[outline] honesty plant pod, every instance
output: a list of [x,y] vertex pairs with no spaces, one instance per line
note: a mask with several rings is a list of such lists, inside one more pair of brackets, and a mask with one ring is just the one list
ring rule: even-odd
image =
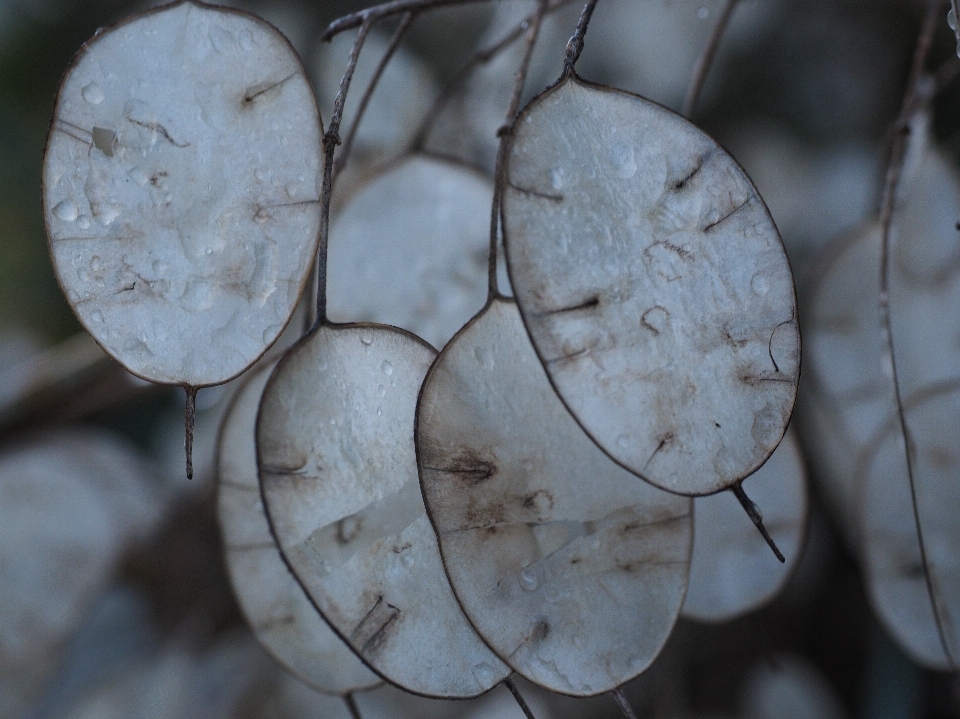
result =
[[504,235],[510,277],[523,318],[551,382],[570,411],[599,446],[623,466],[659,487],[687,495],[709,494],[733,485],[762,464],[780,441],[793,407],[799,371],[799,340],[793,279],[781,240],[766,207],[742,169],[713,140],[683,118],[643,98],[584,82],[572,74],[530,102],[514,124],[504,189]]

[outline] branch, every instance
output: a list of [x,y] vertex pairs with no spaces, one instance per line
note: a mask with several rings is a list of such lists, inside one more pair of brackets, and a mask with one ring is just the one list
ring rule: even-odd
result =
[[509,677],[503,682],[514,697],[527,719],[536,719],[535,715],[531,711],[525,700],[515,685],[511,677]]
[[719,18],[713,28],[701,55],[694,69],[694,73],[681,112],[683,116],[689,118],[698,100],[721,39],[736,6],[738,0],[725,0],[724,5],[721,9]]
[[330,208],[332,193],[334,156],[336,148],[340,143],[339,132],[346,97],[361,49],[374,21],[364,21],[359,30],[348,60],[347,67],[341,81],[329,127],[323,137],[324,163],[323,182],[321,192],[320,238],[319,242],[317,266],[317,294],[315,326],[326,321],[326,277]]
[[578,22],[576,29],[566,45],[564,67],[561,77],[565,78],[571,73],[583,50],[585,34],[597,2],[597,0],[587,0]]
[[346,15],[336,20],[330,24],[321,36],[321,40],[327,42],[340,33],[366,24],[371,25],[390,16],[412,12],[417,13],[421,11],[444,6],[481,2],[489,0],[393,0],[388,2]]
[[404,15],[378,65],[374,72],[357,108],[356,114],[343,142],[341,150],[336,159],[333,170],[334,180],[344,168],[359,126],[375,89],[407,30],[417,15],[412,11]]
[[927,591],[942,648],[951,668],[956,668],[956,662],[948,644],[930,573],[929,560],[921,526],[911,446],[913,446],[907,422],[900,388],[889,301],[891,232],[899,184],[903,173],[911,119],[918,110],[926,105],[931,98],[931,82],[924,83],[924,68],[935,30],[939,3],[930,2],[927,7],[914,54],[902,107],[895,126],[896,131],[886,176],[880,212],[881,236],[879,310],[882,340],[889,356],[896,411],[896,418],[904,444],[907,475],[920,554]]
[[[476,68],[489,62],[519,38],[535,20],[538,12],[534,12],[525,18],[499,40],[489,47],[477,51],[458,69],[452,78],[437,97],[419,129],[415,134],[411,146],[412,151],[421,150],[426,143],[427,137],[442,109],[453,97],[458,89]],[[560,0],[549,6],[545,15],[549,15],[572,2],[574,0]]]
[[543,19],[548,9],[547,0],[539,0],[537,12],[527,31],[526,40],[526,50],[515,76],[514,88],[505,118],[505,123],[497,132],[500,139],[494,174],[494,190],[491,210],[490,229],[490,248],[488,258],[488,302],[499,295],[497,276],[497,251],[503,182],[504,166],[511,128],[516,118],[532,55]]

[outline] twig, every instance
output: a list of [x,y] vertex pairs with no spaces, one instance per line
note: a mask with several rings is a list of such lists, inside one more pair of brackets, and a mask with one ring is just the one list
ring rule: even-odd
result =
[[512,680],[512,677],[508,677],[503,683],[508,689],[511,692],[527,719],[536,719],[535,715],[534,715]]
[[956,663],[948,643],[930,572],[930,566],[921,524],[911,449],[913,445],[906,419],[906,415],[901,395],[889,302],[891,229],[894,216],[897,194],[905,163],[910,118],[930,99],[930,91],[919,92],[924,76],[924,67],[936,27],[937,15],[940,11],[939,3],[930,2],[927,7],[915,50],[901,110],[896,123],[897,132],[894,139],[887,171],[880,211],[881,237],[880,268],[880,288],[878,302],[882,340],[889,356],[897,420],[904,445],[907,475],[910,490],[913,514],[926,587],[941,645],[951,669],[956,669]]
[[690,86],[682,108],[682,115],[689,118],[697,103],[720,42],[738,0],[725,0],[719,16],[712,30],[701,55],[696,64]]
[[611,692],[626,719],[637,719],[636,715],[633,710],[628,700],[624,694],[621,687],[618,687]]
[[369,102],[389,62],[392,58],[407,30],[417,15],[412,11],[405,14],[401,20],[368,84],[357,108],[355,117],[343,141],[341,149],[336,158],[333,169],[334,181],[344,168],[360,123],[363,118]]
[[[477,51],[460,67],[435,100],[430,110],[426,115],[411,144],[411,151],[421,150],[426,143],[426,139],[436,119],[444,107],[452,98],[463,83],[476,68],[489,62],[519,38],[529,27],[536,17],[536,11],[525,18],[499,40],[492,45]],[[574,0],[561,0],[549,6],[546,15],[551,14]]]
[[362,22],[348,60],[348,64],[340,84],[329,126],[323,138],[324,164],[324,171],[321,195],[320,235],[317,265],[317,305],[315,324],[318,325],[326,321],[326,277],[330,208],[333,184],[333,169],[335,149],[340,143],[339,130],[345,104],[345,100],[356,66],[360,52],[374,21]]
[[763,523],[762,516],[756,505],[746,494],[742,487],[742,480],[732,485],[731,490],[734,494],[777,558],[781,563],[785,563],[785,558],[769,533]]
[[561,77],[564,78],[574,71],[574,67],[582,52],[584,45],[584,40],[585,34],[597,2],[597,0],[587,0],[578,22],[576,29],[566,45],[564,67]]
[[526,50],[516,73],[513,91],[504,124],[497,132],[500,139],[494,174],[494,187],[490,221],[490,246],[488,258],[488,301],[500,295],[497,277],[497,256],[501,203],[504,178],[504,167],[510,132],[517,115],[532,55],[539,33],[540,28],[548,7],[548,0],[538,0],[537,12],[527,30],[526,39]]
[[192,453],[193,451],[193,442],[195,419],[196,399],[198,388],[194,386],[183,386],[186,394],[185,411],[185,439],[186,473],[187,479],[192,480],[194,474]]
[[355,699],[353,692],[349,692],[343,695],[343,698],[347,706],[352,719],[363,719]]
[[412,12],[416,13],[425,10],[438,7],[461,4],[484,2],[489,0],[394,0],[346,15],[336,20],[330,24],[321,36],[321,41],[329,41],[341,32],[368,24],[373,24],[390,16]]

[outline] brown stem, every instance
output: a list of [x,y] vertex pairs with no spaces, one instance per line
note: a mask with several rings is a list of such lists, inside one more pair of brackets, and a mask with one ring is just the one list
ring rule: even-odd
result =
[[460,4],[483,2],[490,0],[391,0],[391,1],[343,16],[330,24],[321,36],[321,40],[328,41],[341,32],[367,24],[373,24],[388,17],[409,12],[418,12],[438,7]]
[[512,677],[508,677],[503,683],[508,689],[514,697],[527,719],[536,719],[535,715],[534,715],[512,680]]
[[513,91],[504,124],[497,132],[500,139],[494,174],[494,187],[490,223],[490,246],[488,258],[488,301],[500,295],[497,277],[497,256],[501,202],[504,177],[504,167],[510,132],[517,115],[532,55],[543,19],[548,8],[548,0],[539,0],[537,11],[526,33],[526,49],[520,65],[516,73]]
[[185,386],[184,389],[186,394],[185,411],[185,444],[186,466],[186,475],[188,479],[192,479],[194,474],[193,465],[193,440],[195,421],[196,399],[198,388],[194,386]]
[[708,73],[713,61],[721,39],[737,4],[737,0],[725,0],[719,16],[713,28],[701,55],[696,64],[690,86],[682,108],[682,115],[689,118],[697,103]]
[[321,195],[320,235],[317,265],[317,281],[316,326],[326,321],[326,279],[328,244],[330,207],[333,187],[333,169],[335,149],[340,143],[339,130],[346,98],[360,52],[374,21],[364,21],[361,25],[349,57],[347,67],[341,80],[329,126],[323,138],[324,162],[324,171]]
[[566,45],[565,54],[565,59],[562,77],[566,77],[573,72],[576,63],[581,55],[584,45],[584,37],[597,2],[597,0],[587,0],[578,22],[576,29]]
[[756,505],[746,494],[742,487],[742,480],[731,486],[731,490],[734,494],[777,558],[781,563],[785,563],[785,558],[768,532],[763,523],[762,516]]
[[390,40],[389,44],[371,78],[357,108],[356,115],[343,141],[340,153],[336,157],[333,169],[333,179],[335,180],[345,166],[360,123],[363,118],[370,100],[389,62],[392,58],[407,30],[416,16],[415,12],[411,11],[405,14]]
[[636,715],[633,710],[628,700],[624,694],[621,687],[618,687],[611,692],[623,714],[626,719],[637,719]]
[[911,119],[917,111],[929,102],[931,95],[929,84],[923,92],[924,68],[935,30],[940,4],[931,2],[927,7],[915,50],[901,110],[896,123],[896,130],[887,171],[880,211],[881,236],[879,310],[882,340],[889,358],[897,421],[904,444],[904,452],[914,520],[926,587],[941,645],[951,669],[956,669],[956,661],[950,649],[932,580],[928,556],[920,519],[912,452],[913,445],[901,395],[889,300],[891,227],[894,218],[898,190],[906,158]]

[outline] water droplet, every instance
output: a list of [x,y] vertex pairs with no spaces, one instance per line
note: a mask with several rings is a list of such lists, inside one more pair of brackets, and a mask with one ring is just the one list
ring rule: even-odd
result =
[[254,176],[257,181],[262,181],[264,178],[264,174],[262,170],[258,168],[254,172]]
[[473,674],[478,684],[483,687],[488,687],[493,685],[499,677],[494,668],[489,664],[485,662],[477,663],[473,668]]
[[89,229],[91,225],[91,218],[87,215],[81,215],[77,218],[76,222],[78,227],[83,230]]
[[626,448],[629,446],[630,440],[629,436],[625,434],[622,434],[617,437],[616,442],[618,446],[622,448]]
[[751,289],[756,295],[762,297],[766,295],[770,288],[770,284],[768,280],[763,274],[756,273],[751,280]]
[[552,171],[551,175],[552,187],[555,190],[559,190],[563,188],[563,172],[561,168],[557,168]]
[[79,208],[76,202],[72,199],[68,198],[60,202],[54,207],[53,212],[56,217],[64,221],[70,222],[77,221],[79,214]]
[[90,276],[89,272],[85,269],[81,269],[77,271],[78,279],[82,282],[87,282],[90,280]]
[[252,49],[255,43],[252,34],[247,30],[242,30],[239,36],[239,43],[242,49],[247,50]]
[[378,393],[380,397],[384,397],[386,393],[385,386],[383,385],[379,385],[378,388]]
[[104,99],[104,93],[101,87],[95,82],[91,82],[82,88],[81,93],[84,100],[93,105],[99,105]]
[[135,166],[128,171],[128,175],[138,186],[143,187],[149,182],[149,175],[144,169],[138,166]]
[[285,189],[288,196],[292,198],[296,197],[297,185],[292,182],[286,185]]
[[528,567],[522,570],[519,576],[519,583],[522,589],[529,592],[535,591],[539,586],[539,579],[535,570]]
[[381,407],[378,407],[376,413],[378,417],[381,417],[383,413]]
[[138,336],[138,340],[143,343],[145,344],[147,341],[147,336],[145,332],[140,332]]
[[557,603],[561,597],[560,587],[554,582],[552,583],[548,583],[544,588],[544,598],[550,603]]
[[97,272],[101,269],[102,265],[101,258],[95,255],[91,258],[90,265],[90,269],[95,272]]
[[362,332],[360,336],[361,343],[367,346],[371,345],[373,341],[373,335],[369,332]]
[[638,167],[635,158],[634,150],[631,146],[615,145],[610,150],[610,161],[614,169],[616,175],[621,179],[631,179],[635,174]]
[[709,16],[710,12],[706,6],[702,6],[698,9],[697,14],[698,18],[702,20],[706,20]]
[[104,321],[104,317],[101,311],[95,309],[91,314],[91,318],[94,322],[101,323]]
[[391,376],[393,371],[393,367],[390,362],[385,360],[382,364],[381,367],[382,372],[387,376]]
[[492,370],[494,366],[494,360],[489,350],[482,347],[476,347],[474,350],[475,359],[487,370]]
[[412,551],[403,551],[400,556],[400,563],[404,568],[409,569],[413,567],[415,563],[415,557]]

